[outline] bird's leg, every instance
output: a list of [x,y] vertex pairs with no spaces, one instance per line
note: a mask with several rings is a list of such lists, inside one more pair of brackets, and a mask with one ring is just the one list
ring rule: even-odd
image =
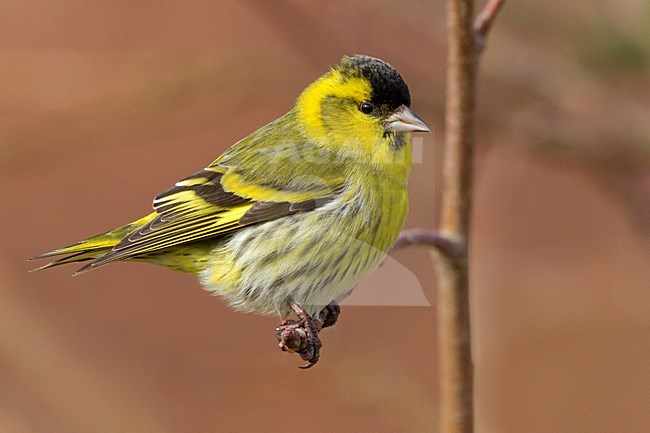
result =
[[311,367],[318,362],[322,344],[318,334],[322,326],[321,320],[313,319],[300,304],[294,301],[289,301],[288,305],[295,313],[299,320],[285,320],[276,330],[276,335],[278,339],[280,348],[284,351],[297,352],[303,360],[308,361],[307,365],[300,367],[305,369]]
[[287,304],[295,313],[299,320],[285,319],[282,323],[276,330],[276,335],[278,339],[280,348],[284,351],[299,353],[303,359],[310,363],[301,368],[309,368],[318,362],[320,349],[322,344],[318,335],[321,329],[326,327],[333,326],[336,322],[340,313],[340,308],[337,302],[334,301],[325,307],[319,314],[319,318],[315,319],[310,316],[298,302],[291,301]]

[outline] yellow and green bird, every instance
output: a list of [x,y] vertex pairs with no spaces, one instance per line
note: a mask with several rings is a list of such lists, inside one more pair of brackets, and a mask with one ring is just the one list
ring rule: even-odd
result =
[[287,317],[293,310],[300,320],[286,320],[277,330],[281,348],[299,353],[312,366],[318,359],[321,344],[317,334],[321,327],[333,324],[338,313],[337,301],[350,293],[359,281],[379,266],[402,229],[408,210],[407,181],[411,168],[410,132],[431,130],[409,109],[411,102],[408,87],[398,72],[390,65],[372,56],[343,57],[339,64],[306,88],[288,113],[236,143],[206,168],[180,181],[154,198],[152,213],[132,223],[36,258],[68,255],[38,269],[46,268],[72,262],[91,261],[76,272],[82,273],[112,262],[127,260],[148,262],[197,275],[205,289],[223,297],[237,310]]

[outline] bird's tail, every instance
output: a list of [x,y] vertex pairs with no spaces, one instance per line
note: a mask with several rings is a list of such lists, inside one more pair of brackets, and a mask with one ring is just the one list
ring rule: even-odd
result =
[[36,260],[63,255],[68,255],[53,261],[31,271],[36,271],[74,262],[81,262],[96,259],[111,251],[115,245],[119,243],[122,239],[130,233],[139,228],[154,218],[156,214],[153,213],[141,219],[103,234],[98,235],[79,242],[72,245],[57,249],[53,251],[30,258],[29,260]]

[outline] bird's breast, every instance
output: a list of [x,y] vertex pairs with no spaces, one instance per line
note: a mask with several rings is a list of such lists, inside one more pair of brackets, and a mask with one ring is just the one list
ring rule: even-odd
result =
[[353,183],[342,198],[340,205],[338,219],[341,231],[386,253],[394,242],[403,226],[408,212],[408,196],[405,183],[398,183],[388,182],[381,178],[369,177]]
[[269,314],[282,313],[289,298],[305,304],[310,312],[316,312],[333,300],[351,291],[358,282],[381,263],[398,235],[405,220],[408,206],[406,188],[397,184],[387,185],[379,180],[363,178],[351,183],[333,200],[316,210],[296,214],[244,229],[215,250],[211,265],[201,277],[206,287],[226,297],[235,308]]

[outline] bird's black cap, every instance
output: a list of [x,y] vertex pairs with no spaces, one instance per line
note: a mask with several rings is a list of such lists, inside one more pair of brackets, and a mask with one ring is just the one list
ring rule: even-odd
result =
[[340,70],[343,75],[352,76],[360,74],[371,83],[373,94],[371,101],[375,106],[386,106],[389,110],[393,110],[402,105],[410,107],[411,102],[409,90],[401,75],[389,64],[379,59],[364,55],[357,55],[352,57],[346,56],[342,58],[340,65]]

